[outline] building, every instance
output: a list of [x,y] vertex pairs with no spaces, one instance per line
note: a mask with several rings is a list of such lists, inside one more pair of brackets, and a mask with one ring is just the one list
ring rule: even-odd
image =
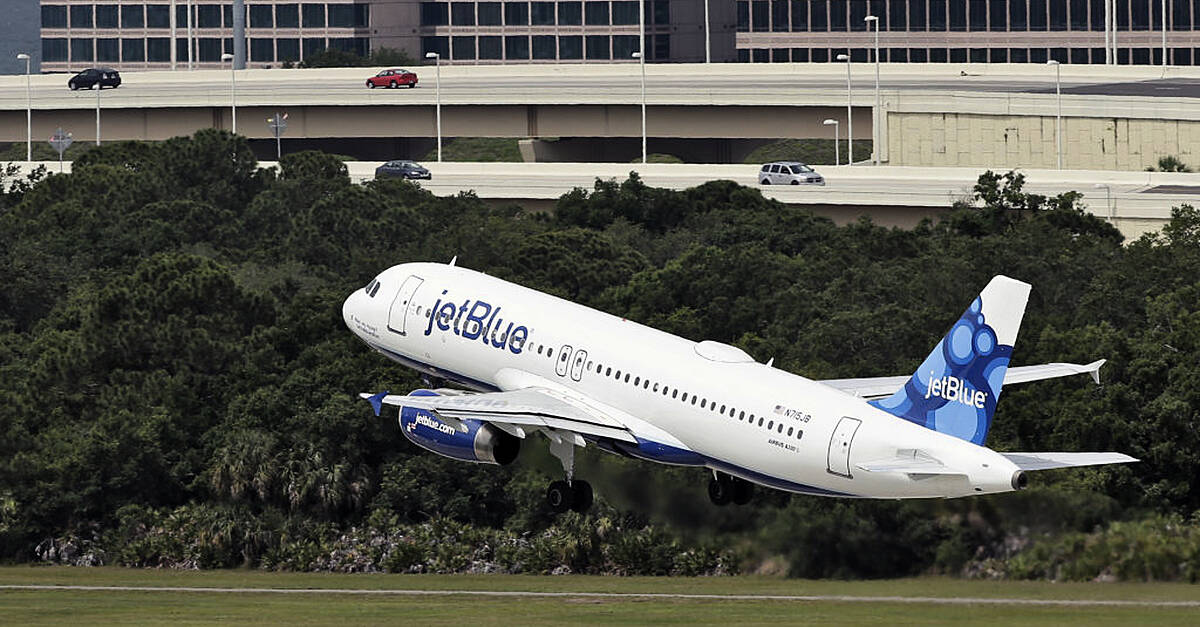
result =
[[[220,67],[222,54],[233,52],[232,37],[233,28],[232,1],[178,0],[41,0],[41,51],[43,71],[70,71],[94,65],[106,65],[122,69],[185,69],[189,67]],[[247,67],[275,67],[302,60],[307,55],[330,48],[366,55],[371,46],[369,34],[370,5],[360,0],[327,0],[323,2],[300,2],[285,0],[246,0]]]
[[[1104,23],[1105,3],[1116,2],[1117,63],[1162,64],[1162,1],[1167,2],[1167,62],[1176,65],[1200,65],[1200,0],[644,0],[648,62],[829,62],[845,52],[855,61],[866,61],[875,38],[863,17],[877,15],[882,61],[917,62],[1105,63],[1106,57]],[[245,0],[248,67],[276,67],[299,61],[327,47],[364,55],[380,46],[399,49],[418,59],[433,51],[449,64],[629,62],[638,48],[639,0],[327,0],[316,2],[289,0]],[[100,64],[126,69],[159,69],[221,66],[221,54],[232,52],[232,0],[40,0],[40,33],[34,0],[6,0],[7,19],[0,27],[0,71],[18,72],[8,48],[33,47],[42,71],[67,71]]]
[[29,70],[33,73],[40,72],[41,48],[37,27],[39,0],[4,0],[5,19],[0,21],[0,74],[24,74],[26,70],[26,61],[16,59],[18,54],[28,54],[30,58]]
[[[1162,64],[1162,0],[737,0],[737,52],[739,62],[828,62],[847,52],[854,61],[866,61],[876,36],[864,19],[868,14],[879,17],[880,59],[888,62],[977,63],[1043,63],[1052,59],[1062,63],[1105,64],[1105,3],[1116,1],[1118,64]],[[1167,0],[1167,49],[1169,65],[1200,65],[1200,0]]]

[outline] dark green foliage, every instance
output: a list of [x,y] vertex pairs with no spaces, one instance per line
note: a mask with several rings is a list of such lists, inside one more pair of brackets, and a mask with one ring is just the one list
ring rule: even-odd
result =
[[359,56],[355,53],[328,48],[314,54],[306,55],[305,60],[299,63],[299,67],[304,68],[349,67],[400,66],[414,65],[416,62],[405,52],[387,47],[376,48],[368,57]]
[[[840,137],[835,153],[835,141],[831,139],[791,139],[781,140],[761,146],[746,156],[743,162],[749,164],[759,164],[776,161],[797,161],[813,165],[833,165],[837,159],[843,164],[848,163],[848,149],[845,137]],[[853,141],[854,162],[868,161],[872,154],[872,140]],[[843,125],[837,128],[841,136],[847,132]],[[828,137],[833,137],[833,129],[830,127]]]
[[[908,232],[863,220],[841,227],[726,180],[678,192],[647,187],[636,175],[565,194],[551,216],[489,205],[470,194],[439,198],[402,179],[352,184],[341,161],[319,153],[288,154],[276,170],[259,170],[242,137],[205,131],[163,142],[109,144],[80,155],[72,174],[17,177],[6,169],[0,214],[0,559],[175,567],[229,567],[410,572],[593,572],[635,574],[701,574],[776,567],[797,576],[878,577],[932,572],[983,576],[1195,579],[1200,464],[1200,211],[1180,206],[1162,231],[1123,245],[1119,232],[1081,207],[1077,193],[1050,198],[1025,193],[1023,175],[985,173],[973,202]],[[598,502],[590,515],[552,516],[542,498],[547,481],[562,472],[538,438],[529,439],[516,465],[503,468],[457,463],[417,449],[397,433],[394,411],[377,420],[354,394],[362,390],[420,388],[418,376],[364,349],[344,327],[339,307],[347,294],[390,265],[413,260],[446,261],[457,254],[459,263],[688,337],[735,343],[759,360],[815,378],[910,373],[992,275],[1004,273],[1035,285],[1014,362],[1109,360],[1101,387],[1073,378],[1007,388],[988,444],[1000,450],[1121,450],[1143,459],[1141,464],[1039,473],[1025,493],[982,499],[902,503],[823,500],[761,489],[747,508],[714,508],[704,497],[705,470],[661,467],[584,449],[576,472],[594,483]]]

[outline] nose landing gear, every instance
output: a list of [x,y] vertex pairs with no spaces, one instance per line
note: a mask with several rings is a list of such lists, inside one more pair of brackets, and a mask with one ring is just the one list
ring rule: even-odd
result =
[[737,505],[745,505],[752,499],[755,485],[743,479],[714,471],[713,476],[708,485],[708,494],[711,502],[716,505],[723,506],[732,502]]

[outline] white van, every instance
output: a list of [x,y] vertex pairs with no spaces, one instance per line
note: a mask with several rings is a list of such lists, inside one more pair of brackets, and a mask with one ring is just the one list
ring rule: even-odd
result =
[[762,166],[759,173],[759,181],[761,185],[770,185],[774,184],[787,185],[826,185],[823,177],[809,166],[799,162],[772,162]]

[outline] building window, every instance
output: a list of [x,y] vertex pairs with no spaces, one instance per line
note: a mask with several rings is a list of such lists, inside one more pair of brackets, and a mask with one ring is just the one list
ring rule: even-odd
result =
[[592,60],[611,60],[610,43],[609,37],[604,35],[596,36],[590,35],[586,37],[586,51],[587,59]]
[[1065,0],[1058,0],[1048,3],[1049,11],[1049,29],[1052,31],[1063,31],[1067,30],[1067,4]]
[[[196,26],[199,28],[219,28],[222,26],[221,17],[221,7],[218,5],[199,5],[197,8],[197,22]],[[251,7],[252,14],[255,7]]]
[[638,3],[633,1],[623,0],[612,2],[612,25],[631,25],[638,24]]
[[[1010,0],[1009,5],[1009,23],[1012,31],[1026,31],[1028,25],[1025,1]],[[1103,0],[1096,0],[1096,6],[1103,7]]]
[[249,21],[248,26],[252,28],[274,28],[273,13],[273,7],[270,5],[249,5]]
[[307,58],[318,54],[327,48],[326,39],[317,37],[319,38],[304,38],[302,42],[303,52],[304,57]]
[[864,19],[867,14],[867,5],[865,0],[860,0],[849,3],[850,15],[849,24],[849,30],[854,31],[863,31],[867,30],[867,25]]
[[93,40],[90,38],[72,38],[70,41],[70,51],[71,61],[93,61]]
[[113,38],[96,39],[96,60],[103,62],[119,62],[120,45],[119,39]]
[[287,61],[295,62],[300,60],[300,40],[295,38],[281,38],[276,40],[277,52],[277,59],[282,62]]
[[222,52],[222,42],[220,38],[199,38],[199,45],[198,56],[200,61],[209,62],[220,61]]
[[458,60],[474,60],[476,57],[475,44],[475,40],[474,36],[456,36],[452,38],[453,52],[453,59]]
[[554,36],[548,36],[541,35],[532,37],[532,58],[536,60],[556,59],[556,44]]
[[67,7],[62,5],[43,5],[41,8],[41,24],[42,28],[66,28],[68,25],[67,17],[68,11]]
[[587,2],[585,5],[585,23],[588,25],[598,25],[605,26],[609,25],[609,2]]
[[949,2],[949,31],[966,31],[966,18],[967,2]]
[[[736,32],[749,32],[750,28],[749,8],[749,4],[748,0],[739,0],[736,5],[736,11],[737,15],[736,24]],[[798,0],[802,2],[806,2],[809,0]]]
[[170,61],[170,42],[169,38],[147,38],[146,43],[146,57],[148,62],[165,62]]
[[769,4],[767,0],[754,0],[751,4],[751,30],[754,32],[765,32],[769,30]]
[[969,30],[977,32],[987,30],[987,0],[969,0],[968,6],[969,14]]
[[166,5],[146,5],[146,26],[149,28],[169,28],[170,24],[170,18],[169,7]]
[[788,8],[788,0],[771,0],[771,30],[775,32],[788,32],[790,28]]
[[830,0],[829,5],[829,20],[831,32],[845,32],[847,29],[847,10],[848,0]]
[[440,2],[423,2],[421,5],[421,25],[426,26],[441,26],[448,25],[449,21],[449,4]]
[[267,38],[250,38],[250,60],[256,62],[272,62],[275,60],[274,53],[274,43],[273,39]]
[[[326,26],[325,5],[313,3],[304,3],[301,8],[302,14],[302,23],[304,28],[323,28]],[[422,17],[424,18],[426,4],[437,4],[435,3],[422,3]],[[440,6],[444,7],[447,5],[443,4]],[[425,25],[424,20],[421,24]]]
[[422,57],[425,53],[432,52],[436,53],[443,59],[449,58],[449,37],[445,36],[426,36],[422,38]]
[[560,2],[558,5],[558,25],[580,25],[582,21],[582,2]]
[[651,40],[651,58],[659,60],[670,60],[670,34],[655,34]]
[[909,0],[909,31],[925,31],[928,25],[928,30],[945,31],[945,0],[935,0],[928,6],[928,23],[926,17],[926,0]]
[[[497,2],[480,2],[477,6],[477,17],[478,25],[483,26],[498,26],[502,25],[502,14],[501,3]],[[482,57],[482,41],[481,43],[481,59]]]
[[455,2],[451,4],[451,21],[454,26],[471,26],[475,25],[474,3],[466,2]]
[[[555,5],[551,2],[533,2],[531,10],[532,17],[531,21],[533,25],[551,25],[555,24]],[[534,55],[537,59],[537,45],[535,42],[534,47]]]
[[563,36],[559,38],[559,59],[575,60],[582,59],[582,36]]
[[1047,9],[1046,0],[1029,0],[1029,30],[1034,31],[1043,31],[1047,30]]
[[299,28],[299,6],[295,4],[276,5],[276,28]]
[[824,32],[828,30],[828,10],[827,3],[822,0],[819,0],[811,5],[810,17],[811,23],[810,29],[815,32]]
[[141,62],[146,60],[146,42],[140,38],[136,40],[121,40],[121,61],[127,62]]
[[353,26],[356,28],[364,28],[368,27],[370,22],[369,15],[370,5],[364,4],[353,4]]
[[328,12],[328,26],[332,28],[350,28],[355,26],[354,5],[344,4],[330,4],[327,6]]
[[[70,27],[75,29],[86,28],[92,28],[93,24],[92,17],[92,6],[88,5],[72,5],[70,8]],[[74,61],[75,48],[75,44],[72,42],[72,56]]]
[[[68,48],[67,39],[63,38],[46,38],[42,40],[42,59],[46,62],[64,62],[68,60]],[[62,7],[64,10],[65,17],[65,7]]]
[[624,59],[630,59],[633,52],[638,51],[638,37],[635,35],[614,35],[612,38],[612,49],[613,59],[619,60]]
[[118,18],[119,13],[117,5],[96,5],[95,10],[96,28],[113,29],[118,28],[119,21]]
[[126,5],[121,7],[121,24],[122,28],[130,29],[135,28],[143,28],[145,24],[144,19],[144,6],[134,6]]
[[503,45],[501,36],[480,36],[478,39],[478,58],[485,60],[498,60],[503,58]]
[[505,24],[511,26],[527,26],[529,23],[529,7],[527,3],[522,2],[518,3],[506,3],[504,6],[505,20]]

